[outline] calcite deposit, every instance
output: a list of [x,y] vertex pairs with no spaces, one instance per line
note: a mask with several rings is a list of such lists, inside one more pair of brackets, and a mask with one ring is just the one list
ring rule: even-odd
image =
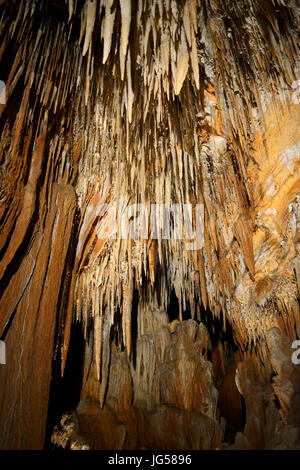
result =
[[292,360],[293,344],[300,336],[300,9],[298,0],[0,0],[0,340],[5,343],[6,364],[0,364],[0,449],[204,449],[299,449],[300,364]]

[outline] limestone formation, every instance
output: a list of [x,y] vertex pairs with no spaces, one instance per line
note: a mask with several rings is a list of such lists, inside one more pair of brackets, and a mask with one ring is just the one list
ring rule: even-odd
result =
[[[75,449],[127,449],[156,448],[221,449],[299,448],[299,372],[292,360],[292,342],[299,338],[300,324],[300,57],[299,53],[300,9],[298,0],[0,0],[0,81],[6,86],[0,97],[0,337],[6,346],[6,364],[0,364],[0,449],[39,449],[52,445]],[[69,397],[60,396],[60,385]]]

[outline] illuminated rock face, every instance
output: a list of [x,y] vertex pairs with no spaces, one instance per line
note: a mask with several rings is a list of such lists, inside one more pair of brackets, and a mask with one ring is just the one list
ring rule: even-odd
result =
[[[6,364],[0,364],[0,448],[32,449],[44,447],[48,409],[48,426],[62,412],[78,406],[53,433],[53,444],[75,448],[172,448],[211,449],[232,446],[236,448],[295,448],[299,443],[299,367],[292,363],[291,341],[299,336],[300,261],[300,156],[299,8],[296,1],[207,1],[102,0],[39,2],[0,0],[1,33],[0,68],[6,89],[0,100],[0,340],[6,343]],[[196,208],[201,207],[200,245],[191,250],[191,235],[185,228],[179,240],[174,213],[168,222],[168,236],[155,235],[140,214],[150,213],[153,205],[177,206],[195,224]],[[82,324],[82,341],[77,378],[82,378],[75,406],[72,392],[62,411],[55,407],[58,368],[70,374],[75,321]],[[133,229],[142,228],[142,238],[120,237],[120,223],[126,215]],[[164,215],[158,212],[154,219],[161,230]],[[140,213],[130,212],[136,203]]]

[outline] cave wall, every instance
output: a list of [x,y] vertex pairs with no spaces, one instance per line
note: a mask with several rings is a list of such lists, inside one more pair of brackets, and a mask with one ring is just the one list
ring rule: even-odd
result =
[[[6,88],[6,103],[0,105],[0,218],[0,338],[7,344],[7,364],[0,367],[0,448],[43,448],[53,361],[61,360],[62,374],[67,360],[72,321],[81,322],[86,346],[81,416],[90,405],[93,413],[119,425],[117,438],[113,424],[111,434],[93,446],[155,446],[161,437],[155,434],[162,415],[167,423],[162,433],[175,426],[176,438],[164,445],[214,448],[220,446],[226,431],[217,406],[219,399],[224,415],[234,396],[244,396],[248,426],[238,438],[237,447],[263,447],[266,443],[264,420],[268,413],[269,434],[279,415],[282,423],[298,387],[292,384],[289,398],[280,395],[280,377],[270,396],[277,393],[281,412],[260,404],[264,381],[270,386],[274,370],[281,378],[282,372],[267,343],[268,331],[277,327],[281,338],[297,339],[299,327],[299,164],[300,117],[297,90],[299,71],[299,8],[296,2],[268,1],[180,1],[172,2],[134,1],[34,2],[1,1],[1,68]],[[170,239],[147,237],[137,240],[115,238],[114,211],[110,205],[118,201],[121,216],[135,202],[149,208],[152,203],[203,204],[203,248],[187,251],[188,235],[175,241],[173,224]],[[209,340],[203,326],[203,311],[217,330],[231,329],[237,354],[231,361],[222,343],[205,353]],[[170,326],[168,313],[173,291],[178,301],[177,323]],[[180,438],[180,419],[187,429],[204,428],[209,433]],[[144,442],[134,441],[138,425],[154,430]],[[91,440],[89,418],[74,417],[78,436],[82,425]],[[294,441],[282,431],[276,445]],[[294,370],[281,380],[296,383]],[[232,386],[238,369],[240,380],[239,391]],[[138,307],[134,308],[134,292],[138,292]],[[129,414],[128,431],[122,413]],[[252,396],[257,396],[257,407],[252,404]],[[185,324],[187,312],[193,321]],[[240,427],[240,412],[235,416]],[[226,390],[233,387],[231,398]]]
[[[125,351],[120,351],[114,343],[111,349],[109,378],[105,393],[104,406],[100,405],[101,389],[94,365],[83,383],[81,398],[76,410],[66,412],[55,427],[51,439],[54,448],[95,450],[104,449],[127,450],[138,449],[241,450],[300,450],[299,379],[299,367],[290,361],[291,340],[276,328],[271,328],[267,333],[268,357],[275,376],[270,380],[258,373],[251,360],[243,360],[237,351],[228,352],[228,342],[212,344],[206,326],[193,320],[168,323],[164,312],[159,312],[159,322],[137,340],[136,365],[131,364]],[[219,348],[219,361],[216,354],[211,353]],[[223,364],[220,368],[220,359]]]
[[2,425],[0,449],[30,449],[43,448],[44,444],[50,383],[52,372],[52,361],[54,353],[54,342],[57,317],[57,306],[62,283],[75,210],[75,194],[71,187],[54,184],[48,212],[44,222],[44,229],[36,226],[32,242],[17,272],[13,275],[7,288],[12,290],[14,297],[2,296],[0,309],[7,314],[10,323],[4,338],[6,344],[8,361],[6,367],[1,367],[0,372],[1,389],[0,394]]

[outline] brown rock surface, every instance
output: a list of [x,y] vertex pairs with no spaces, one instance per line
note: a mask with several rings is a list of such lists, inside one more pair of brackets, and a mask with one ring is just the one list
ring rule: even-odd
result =
[[[74,354],[70,346],[73,321],[81,325],[84,351],[73,372],[82,382],[76,415],[65,415],[54,441],[70,448],[130,448],[155,447],[218,448],[296,448],[299,428],[299,372],[290,359],[290,341],[298,339],[300,328],[300,205],[299,6],[297,0],[251,0],[101,1],[0,0],[0,86],[6,85],[0,97],[0,340],[6,342],[7,365],[0,365],[0,449],[42,449],[45,443],[49,397],[61,382],[71,396],[63,404],[65,412],[76,397],[65,372]],[[65,376],[60,381],[55,373],[59,367]],[[61,419],[62,409],[53,407]],[[74,434],[68,432],[77,421]],[[230,442],[223,442],[231,432]],[[222,412],[228,422],[225,428]]]

